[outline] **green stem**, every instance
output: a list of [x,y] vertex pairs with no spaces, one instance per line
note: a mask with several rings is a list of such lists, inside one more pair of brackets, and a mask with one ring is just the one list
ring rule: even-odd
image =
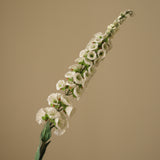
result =
[[49,140],[51,136],[51,129],[55,126],[50,122],[48,120],[44,127],[41,133],[40,139],[40,143],[37,150],[35,157],[35,160],[42,160],[43,157],[45,153],[47,147],[51,141]]

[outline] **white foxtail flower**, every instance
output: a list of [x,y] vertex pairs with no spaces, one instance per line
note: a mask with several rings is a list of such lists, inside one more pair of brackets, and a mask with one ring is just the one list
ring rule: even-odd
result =
[[56,89],[59,90],[65,87],[65,81],[63,80],[59,80],[56,85]]
[[100,32],[96,33],[93,37],[89,42],[85,49],[84,49],[79,53],[79,57],[74,61],[77,63],[72,65],[68,68],[72,71],[68,71],[65,75],[66,81],[60,79],[56,85],[56,89],[64,91],[64,94],[58,93],[53,93],[48,96],[47,100],[50,107],[42,108],[37,112],[36,116],[36,120],[38,124],[43,124],[46,120],[47,122],[41,134],[41,139],[40,145],[36,153],[36,160],[42,159],[44,153],[49,142],[52,127],[54,130],[54,134],[59,136],[64,134],[69,126],[68,119],[73,113],[75,109],[70,102],[71,98],[67,98],[71,96],[79,100],[89,80],[94,74],[99,63],[106,57],[106,53],[110,50],[112,46],[111,44],[111,40],[116,32],[119,30],[119,26],[125,21],[128,15],[131,16],[133,15],[133,11],[128,10],[122,13],[121,13],[119,17],[111,24],[107,28],[104,34]]

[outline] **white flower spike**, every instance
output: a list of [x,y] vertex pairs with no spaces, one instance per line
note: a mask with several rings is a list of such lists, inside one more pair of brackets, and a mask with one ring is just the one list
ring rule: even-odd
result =
[[107,28],[104,34],[100,32],[96,33],[93,37],[89,42],[85,49],[79,52],[79,57],[75,60],[76,64],[74,64],[69,67],[70,71],[68,71],[65,75],[66,80],[59,80],[56,85],[56,89],[64,93],[53,93],[48,96],[47,100],[50,107],[42,108],[37,112],[36,116],[36,120],[38,124],[45,124],[43,131],[41,133],[40,144],[36,153],[36,160],[41,160],[45,152],[46,148],[50,141],[51,132],[52,128],[55,135],[60,136],[64,134],[69,126],[69,119],[73,114],[76,108],[71,104],[71,100],[75,99],[79,100],[82,93],[87,86],[89,81],[94,74],[98,65],[106,56],[106,55],[112,46],[111,41],[116,32],[118,31],[121,24],[125,21],[127,17],[133,15],[133,11],[129,10],[121,13],[119,17],[111,24]]

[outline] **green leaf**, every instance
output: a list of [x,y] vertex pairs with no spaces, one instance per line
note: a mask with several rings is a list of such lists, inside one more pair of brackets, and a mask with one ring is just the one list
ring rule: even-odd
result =
[[44,128],[41,133],[41,139],[44,143],[45,142],[49,140],[51,136],[51,132],[50,123],[48,120]]
[[46,121],[49,119],[49,118],[48,114],[44,114],[46,115],[41,118]]

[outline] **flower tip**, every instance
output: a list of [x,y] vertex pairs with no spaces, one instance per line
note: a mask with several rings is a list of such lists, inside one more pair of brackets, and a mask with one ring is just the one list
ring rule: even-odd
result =
[[128,14],[132,17],[136,14],[131,10],[129,8],[126,12],[126,14]]

